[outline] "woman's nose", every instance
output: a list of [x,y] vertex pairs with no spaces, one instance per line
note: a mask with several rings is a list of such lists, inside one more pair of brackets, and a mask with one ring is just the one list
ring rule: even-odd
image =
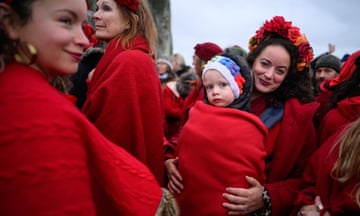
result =
[[86,47],[89,46],[90,43],[88,38],[85,34],[84,30],[81,27],[79,34],[78,32],[75,38],[75,43],[81,45],[82,47]]
[[268,68],[270,69],[266,70],[265,74],[264,72],[264,77],[267,79],[271,79],[271,77],[272,77],[274,73],[274,69],[272,68]]

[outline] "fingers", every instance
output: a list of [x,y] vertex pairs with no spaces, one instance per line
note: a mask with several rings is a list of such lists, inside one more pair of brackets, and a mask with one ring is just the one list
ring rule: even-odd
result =
[[224,190],[227,190],[225,191],[231,194],[240,196],[245,194],[247,189],[239,188],[232,187],[228,187]]
[[324,207],[319,196],[316,196],[315,199],[315,203],[316,209],[319,213],[320,212],[322,211]]
[[241,212],[231,211],[227,214],[230,215],[241,215]]
[[181,192],[180,188],[179,188],[171,181],[169,181],[168,186],[169,191],[174,194],[175,193],[180,194]]
[[177,168],[178,159],[177,158],[175,159],[168,159],[165,163],[166,168],[169,178],[169,179],[173,177],[173,176],[180,180],[181,181],[183,180],[182,177],[179,172]]
[[177,158],[175,159],[168,159],[165,163],[166,168],[168,175],[169,182],[168,185],[169,191],[172,193],[176,193],[180,194],[183,189],[182,178],[177,168],[178,159]]
[[170,174],[168,174],[175,178],[179,180],[180,181],[184,180],[182,178],[182,177],[176,167],[173,168],[175,169],[172,169]]
[[299,213],[298,211],[297,216],[319,216],[321,212],[317,211],[315,203],[310,205],[305,205],[301,207]]
[[[223,196],[224,198],[228,200],[228,202],[225,202],[222,204],[224,208],[228,209],[229,210],[228,214],[231,215],[245,215],[250,213],[250,211],[249,206],[244,203],[247,203],[248,201],[247,197],[244,197],[228,193],[224,193]],[[237,193],[240,193],[238,192],[242,190],[241,189],[233,188],[229,188],[230,191]]]
[[227,193],[223,193],[223,197],[230,202],[236,204],[241,204],[246,202],[247,200],[247,198],[245,197],[235,195]]
[[177,188],[181,190],[183,189],[183,187],[182,180],[173,175],[171,176],[169,176],[169,182],[170,182]]
[[237,205],[229,203],[223,203],[223,207],[231,211],[228,212],[229,215],[246,215],[250,213],[250,210],[244,205]]
[[252,184],[251,188],[240,188],[230,187],[226,188],[226,193],[223,193],[223,197],[227,200],[227,203],[224,203],[223,206],[231,211],[234,211],[234,214],[239,214],[243,215],[245,211],[247,215],[248,214],[257,210],[263,208],[264,204],[262,197],[263,187],[259,184],[257,180],[251,177],[247,177],[247,180]]
[[259,181],[252,177],[247,176],[245,177],[247,181],[250,185],[250,186],[257,187],[261,187],[261,185]]
[[330,216],[330,214],[327,210],[324,214],[324,216]]

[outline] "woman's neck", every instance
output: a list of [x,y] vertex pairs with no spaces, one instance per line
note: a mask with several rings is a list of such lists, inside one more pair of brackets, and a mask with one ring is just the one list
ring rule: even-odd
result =
[[251,94],[251,101],[255,100],[257,98],[263,95],[264,94],[258,91],[254,88]]

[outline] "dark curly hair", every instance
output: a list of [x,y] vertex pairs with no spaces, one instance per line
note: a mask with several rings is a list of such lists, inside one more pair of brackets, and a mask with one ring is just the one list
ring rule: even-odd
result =
[[[20,25],[25,25],[31,19],[32,13],[32,5],[37,0],[13,0],[10,4],[11,10],[12,8],[11,14],[1,17],[0,26],[0,68],[3,68],[5,63],[9,62],[16,51],[16,43],[11,39],[6,31],[5,22],[16,22]],[[4,0],[0,0],[0,2],[4,2]]]
[[333,87],[332,90],[333,92],[329,100],[329,103],[327,109],[328,111],[336,107],[338,102],[346,98],[347,97],[352,97],[359,96],[360,94],[360,55],[359,58],[358,56],[354,62],[356,66],[355,70],[352,73],[351,77],[345,81]]
[[311,78],[308,66],[302,71],[297,71],[296,68],[297,61],[299,54],[297,48],[289,41],[280,37],[273,37],[269,39],[263,40],[256,49],[249,53],[247,57],[248,62],[251,67],[257,58],[267,46],[274,45],[278,45],[283,47],[289,53],[291,62],[289,70],[283,82],[277,90],[266,95],[266,101],[268,106],[273,106],[277,107],[284,103],[287,100],[291,98],[296,98],[300,100],[300,102],[305,103],[314,101],[314,96],[312,90]]

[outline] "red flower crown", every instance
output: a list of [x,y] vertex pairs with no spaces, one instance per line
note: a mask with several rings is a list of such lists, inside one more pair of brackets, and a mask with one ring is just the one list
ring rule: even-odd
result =
[[136,13],[137,7],[138,9],[139,1],[137,0],[117,0],[117,1],[119,4],[128,8],[132,11]]
[[290,41],[296,46],[299,53],[299,57],[297,63],[297,71],[303,71],[305,67],[307,67],[313,58],[313,50],[304,34],[301,34],[300,29],[297,27],[292,25],[292,22],[285,20],[283,16],[274,16],[270,21],[266,20],[264,24],[261,28],[257,30],[255,35],[249,39],[249,50],[252,51],[257,48],[261,41],[271,38],[274,34],[282,37]]

